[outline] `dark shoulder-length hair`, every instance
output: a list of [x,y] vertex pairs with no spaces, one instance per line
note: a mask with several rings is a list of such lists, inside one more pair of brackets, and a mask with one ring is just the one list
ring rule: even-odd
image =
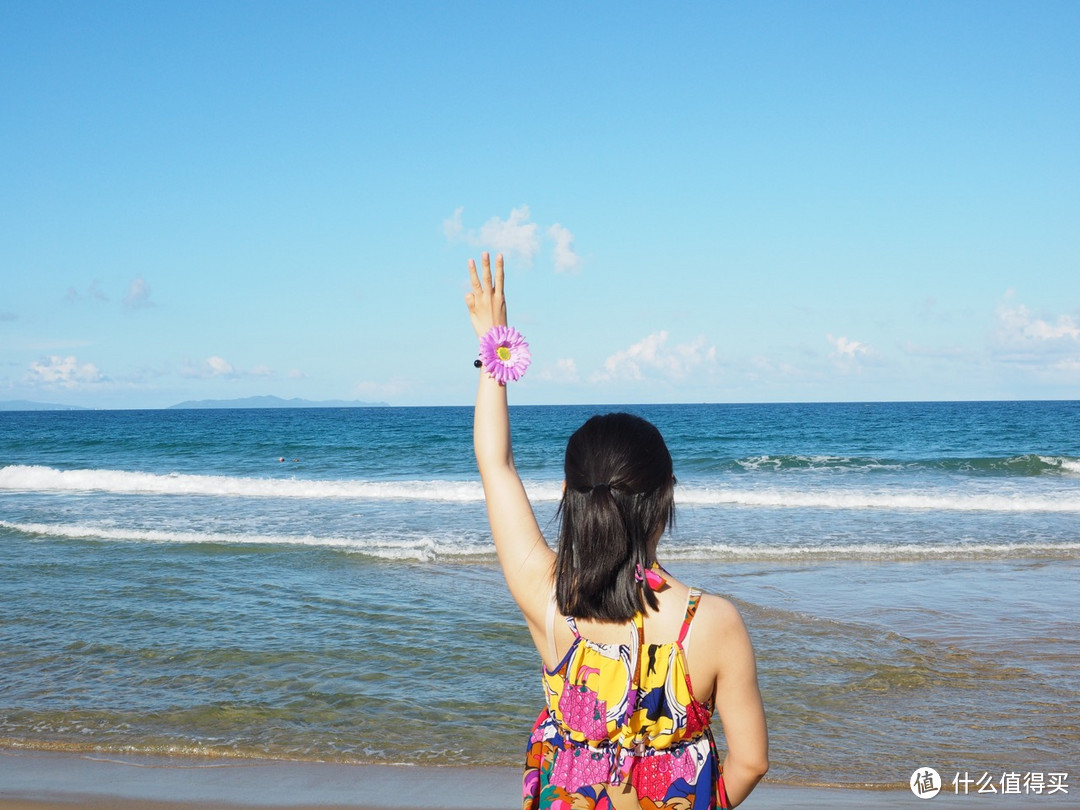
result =
[[627,622],[636,612],[659,608],[655,595],[637,580],[638,565],[647,570],[655,561],[655,541],[665,528],[674,527],[673,467],[670,454],[660,433],[650,422],[625,412],[591,417],[568,441],[564,463],[565,487],[559,509],[560,527],[555,576],[557,606],[562,614],[582,618]]

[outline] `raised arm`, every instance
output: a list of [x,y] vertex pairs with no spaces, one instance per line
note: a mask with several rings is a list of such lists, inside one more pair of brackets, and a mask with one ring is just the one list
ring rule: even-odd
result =
[[[474,416],[474,448],[484,490],[491,530],[496,549],[510,592],[524,614],[539,649],[543,643],[547,605],[551,595],[554,555],[545,542],[513,460],[506,388],[481,371]],[[492,326],[506,324],[503,257],[497,256],[494,280],[491,273],[490,255],[485,252],[482,258],[482,278],[477,272],[475,261],[469,260],[471,291],[466,296],[466,304],[478,338],[484,336]]]

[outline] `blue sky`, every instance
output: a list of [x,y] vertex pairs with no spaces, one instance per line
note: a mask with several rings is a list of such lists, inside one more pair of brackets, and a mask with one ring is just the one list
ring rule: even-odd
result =
[[467,259],[487,247],[507,254],[509,318],[530,340],[535,364],[511,394],[517,403],[692,402],[1080,398],[1080,3],[1055,2],[574,3],[0,2],[0,397],[108,408],[163,407],[183,400],[258,395],[379,401],[403,405],[469,404],[475,390],[475,343],[463,304]]

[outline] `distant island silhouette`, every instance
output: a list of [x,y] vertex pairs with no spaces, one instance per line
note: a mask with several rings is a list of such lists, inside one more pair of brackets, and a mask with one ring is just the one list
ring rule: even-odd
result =
[[[349,401],[341,400],[311,401],[298,398],[287,399],[268,395],[225,400],[196,400],[181,402],[164,409],[234,409],[257,408],[345,408],[390,407],[388,403],[382,402]],[[96,409],[70,405],[22,400],[0,401],[0,411],[82,411]]]
[[6,401],[0,401],[0,411],[64,411],[91,410],[84,407],[52,403],[47,403],[24,400],[8,400]]

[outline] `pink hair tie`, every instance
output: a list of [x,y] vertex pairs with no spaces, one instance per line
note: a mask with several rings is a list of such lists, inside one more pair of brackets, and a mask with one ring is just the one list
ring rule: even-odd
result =
[[655,591],[660,589],[665,583],[664,577],[658,573],[655,566],[644,570],[640,563],[636,566],[635,579],[639,582],[644,582],[649,589]]

